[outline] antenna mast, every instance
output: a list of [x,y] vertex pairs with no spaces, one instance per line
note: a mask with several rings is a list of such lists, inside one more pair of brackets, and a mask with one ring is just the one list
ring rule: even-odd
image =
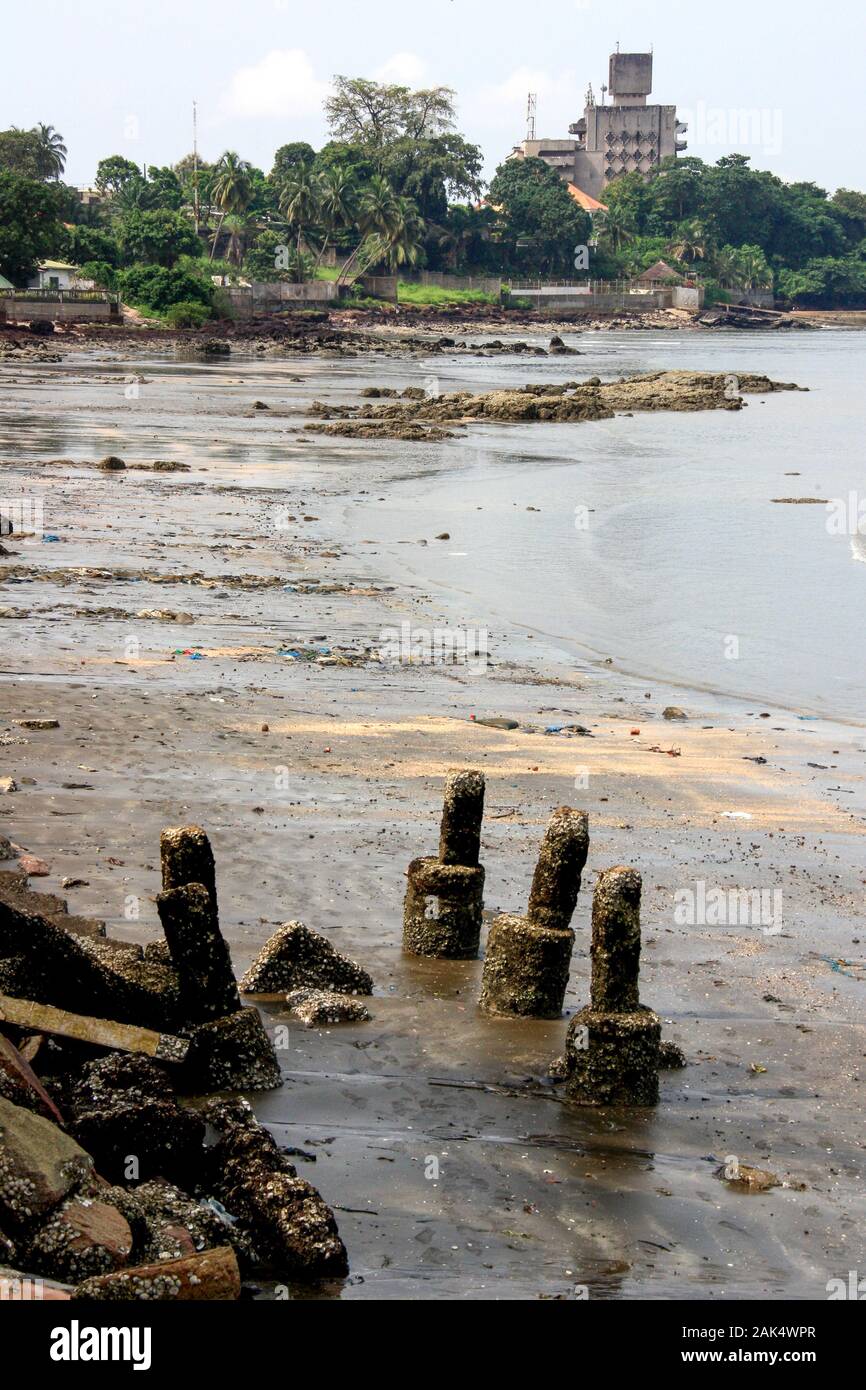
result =
[[535,141],[536,137],[536,120],[537,94],[529,92],[527,99],[526,120],[526,141]]

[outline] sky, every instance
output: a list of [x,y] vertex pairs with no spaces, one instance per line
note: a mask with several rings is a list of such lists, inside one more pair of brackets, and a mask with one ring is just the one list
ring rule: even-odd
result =
[[[267,172],[278,145],[300,139],[318,148],[329,138],[321,106],[334,74],[402,82],[413,87],[443,84],[455,89],[459,130],[484,151],[487,178],[524,134],[527,92],[536,92],[538,137],[566,137],[569,123],[580,117],[590,81],[599,100],[611,51],[655,51],[653,101],[675,104],[690,124],[688,152],[712,162],[735,149],[787,180],[812,180],[831,191],[840,186],[866,190],[866,148],[863,94],[866,5],[857,0],[726,0],[722,5],[685,0],[547,0],[539,8],[512,0],[324,0],[133,0],[40,0],[37,42],[29,6],[7,7],[3,20],[3,81],[0,90],[0,128],[48,123],[60,130],[68,147],[67,182],[89,186],[99,159],[114,153],[145,164],[173,164],[192,148],[192,99],[198,102],[200,153],[209,161],[231,148]],[[16,49],[28,60],[15,64]]]

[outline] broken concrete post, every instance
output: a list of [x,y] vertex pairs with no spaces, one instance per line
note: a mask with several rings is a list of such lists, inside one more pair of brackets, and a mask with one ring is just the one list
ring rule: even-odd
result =
[[559,807],[553,814],[543,841],[533,879],[527,915],[502,914],[495,919],[489,930],[479,1006],[487,1012],[553,1019],[561,1014],[568,981],[574,934],[570,927],[589,847],[588,815],[568,807]]
[[442,863],[476,867],[479,862],[485,788],[484,773],[469,768],[450,772],[446,782],[440,832],[439,859]]
[[276,1089],[282,1085],[282,1076],[273,1043],[256,1008],[249,1007],[200,1024],[192,1032],[190,1049],[184,1068],[185,1085],[196,1091],[255,1090]]
[[639,966],[641,943],[640,910],[641,876],[634,868],[618,867],[601,873],[595,888],[592,910],[591,977],[591,1008],[597,1012],[618,1013],[634,1012],[639,1006]]
[[264,946],[241,980],[241,992],[266,994],[281,993],[304,987],[328,990],[338,993],[370,995],[373,991],[373,982],[368,972],[355,962],[339,953],[328,940],[298,921],[290,921],[281,925]]
[[257,1122],[247,1101],[210,1102],[204,1115],[220,1134],[220,1141],[206,1152],[205,1169],[207,1187],[237,1219],[239,1228],[249,1234],[258,1253],[286,1275],[307,1279],[344,1277],[348,1272],[348,1258],[333,1214],[317,1190],[301,1178],[271,1134]]
[[403,933],[403,949],[410,954],[459,959],[473,959],[477,956],[480,937],[483,903],[484,869],[479,865],[474,867],[443,863],[433,857],[413,859],[407,871],[408,883],[404,902]]
[[404,902],[403,931],[403,950],[412,954],[455,959],[471,959],[477,956],[482,922],[484,870],[479,861],[485,782],[482,772],[468,769],[449,772],[445,790],[438,859],[431,856],[412,860],[407,871],[408,883]]
[[215,913],[217,909],[214,857],[207,834],[201,827],[194,825],[165,828],[160,835],[160,846],[163,890],[167,891],[193,883],[202,884],[211,895]]
[[157,906],[173,964],[178,972],[182,1011],[186,1020],[197,1023],[224,1016],[241,1009],[241,1002],[228,948],[219,928],[215,900],[206,886],[196,882],[171,888],[157,896]]
[[594,893],[592,919],[592,964],[591,1003],[572,1018],[566,1038],[566,1091],[570,1099],[580,1104],[647,1106],[657,1104],[660,1037],[659,1016],[639,1003],[640,912],[641,876],[634,868],[619,866],[601,873]]
[[563,805],[553,812],[540,851],[533,878],[527,913],[529,921],[539,926],[560,930],[569,930],[581,884],[581,875],[587,859],[589,843],[587,814]]

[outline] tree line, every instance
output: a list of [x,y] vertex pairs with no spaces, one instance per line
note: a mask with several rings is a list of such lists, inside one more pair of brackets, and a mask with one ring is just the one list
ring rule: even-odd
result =
[[173,166],[141,166],[118,154],[100,160],[95,177],[96,200],[85,201],[63,181],[67,151],[62,136],[49,125],[0,132],[0,271],[14,284],[24,284],[40,259],[66,259],[99,285],[120,292],[126,302],[179,322],[198,322],[219,309],[215,277],[302,280],[329,273],[329,262],[348,266],[343,274],[421,267],[455,272],[577,278],[575,251],[588,247],[588,275],[600,279],[632,276],[663,257],[676,272],[702,278],[711,296],[723,298],[732,290],[770,288],[792,302],[817,305],[866,304],[866,194],[840,188],[831,196],[814,183],[786,183],[734,153],[711,165],[693,157],[666,159],[649,180],[636,173],[624,174],[605,190],[606,209],[591,220],[556,172],[538,159],[506,159],[485,190],[480,149],[457,132],[453,91],[443,86],[415,91],[405,86],[338,76],[325,106],[330,139],[318,151],[298,140],[279,146],[267,174],[230,149],[211,163],[189,154]]

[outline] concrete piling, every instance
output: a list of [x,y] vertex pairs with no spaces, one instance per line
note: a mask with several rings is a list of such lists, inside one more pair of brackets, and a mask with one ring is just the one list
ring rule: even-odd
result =
[[166,828],[161,833],[160,844],[163,891],[174,889],[192,883],[202,884],[211,896],[215,913],[217,908],[214,858],[208,837],[204,830],[196,825]]
[[545,1018],[560,1017],[568,981],[574,934],[570,927],[589,847],[588,815],[569,807],[560,807],[552,814],[537,861],[526,916],[505,913],[496,917],[489,930],[479,1003],[482,1010],[490,1013]]
[[208,889],[196,882],[169,889],[157,896],[157,906],[172,961],[178,972],[182,1007],[187,1021],[199,1023],[234,1013],[242,1007],[228,947],[220,931],[215,907]]
[[563,805],[553,812],[540,851],[533,878],[526,917],[536,925],[558,930],[568,930],[574,912],[589,848],[588,816],[584,813]]
[[407,953],[441,958],[472,959],[478,954],[483,908],[484,868],[479,862],[485,783],[483,773],[469,768],[450,772],[446,781],[438,857],[421,857],[409,864],[403,918],[403,948]]
[[641,876],[634,868],[618,866],[601,873],[594,892],[592,918],[592,971],[590,1004],[573,1017],[566,1036],[566,1092],[571,1100],[584,1105],[615,1105],[648,1106],[657,1104],[660,1033],[659,1016],[639,1003],[640,915]]
[[485,787],[484,773],[470,768],[449,773],[446,783],[440,832],[439,861],[444,864],[477,867],[479,863]]

